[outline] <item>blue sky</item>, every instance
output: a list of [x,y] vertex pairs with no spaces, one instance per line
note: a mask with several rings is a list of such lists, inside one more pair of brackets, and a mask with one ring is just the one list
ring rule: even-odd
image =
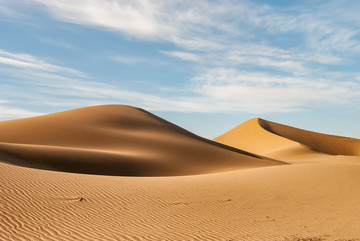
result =
[[213,138],[246,120],[257,116],[285,124],[316,131],[360,138],[360,58],[360,34],[359,1],[206,1],[125,0],[0,0],[0,120],[14,119],[99,104],[125,104],[141,107],[202,136]]

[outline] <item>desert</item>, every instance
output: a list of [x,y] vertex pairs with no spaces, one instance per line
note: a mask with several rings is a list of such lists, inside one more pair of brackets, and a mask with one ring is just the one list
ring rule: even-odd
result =
[[303,241],[360,241],[360,1],[214,0],[0,0],[0,241]]
[[0,240],[360,240],[360,196],[360,139],[315,133],[257,118],[243,123],[213,140],[202,138],[151,113],[139,108],[121,105],[103,105],[77,109],[35,117],[0,122],[0,211]]

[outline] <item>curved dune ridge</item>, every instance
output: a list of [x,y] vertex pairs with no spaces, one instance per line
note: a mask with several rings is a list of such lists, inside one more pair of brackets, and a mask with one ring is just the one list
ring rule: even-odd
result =
[[300,129],[268,121],[262,119],[258,119],[260,126],[266,130],[279,136],[281,136],[293,141],[295,141],[315,151],[324,153],[332,155],[360,156],[360,140],[358,139],[332,135],[323,134]]
[[301,161],[312,160],[324,160],[328,162],[330,160],[343,160],[360,161],[360,140],[352,138],[318,133],[300,129],[276,123],[258,118],[254,118],[243,123],[213,140],[221,143],[271,158],[284,161],[291,163],[293,159],[301,159]]
[[0,160],[13,164],[30,167],[59,171],[94,174],[134,176],[164,176],[208,173],[281,164],[281,162],[272,160],[214,142],[195,135],[173,124],[139,108],[121,105],[108,105],[83,108],[36,117],[0,122]]

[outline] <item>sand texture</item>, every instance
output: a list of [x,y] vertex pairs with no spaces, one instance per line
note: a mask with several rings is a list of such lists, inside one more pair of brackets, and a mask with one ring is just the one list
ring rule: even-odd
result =
[[0,122],[0,240],[224,240],[360,240],[360,140],[351,138],[321,134],[286,126],[257,118],[243,123],[212,141],[199,137],[144,110],[128,106],[113,105],[90,107],[30,118]]

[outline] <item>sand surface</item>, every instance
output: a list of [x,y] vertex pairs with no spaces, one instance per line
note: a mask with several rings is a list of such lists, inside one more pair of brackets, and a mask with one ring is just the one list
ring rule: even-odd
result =
[[251,119],[214,140],[219,143],[199,137],[144,110],[127,106],[114,105],[90,107],[31,118],[0,122],[0,240],[321,240],[360,240],[360,140],[311,132],[259,119]]

